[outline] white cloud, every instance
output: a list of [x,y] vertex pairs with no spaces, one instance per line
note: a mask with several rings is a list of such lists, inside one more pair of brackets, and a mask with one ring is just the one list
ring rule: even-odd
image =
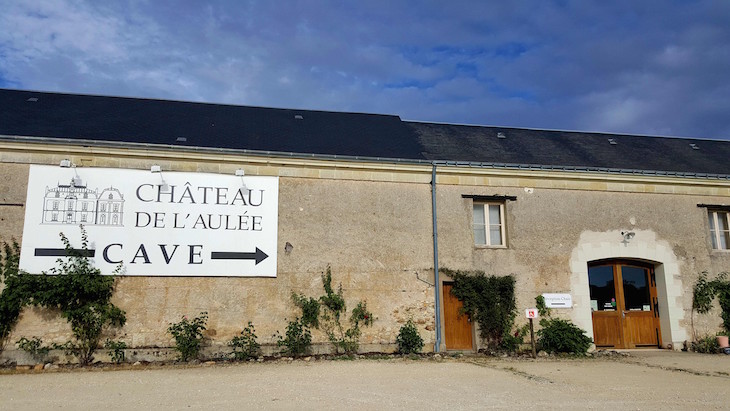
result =
[[78,0],[0,0],[0,84],[7,87],[311,109],[340,110],[388,113],[421,120],[635,133],[654,133],[730,138],[728,74],[730,70],[729,7],[725,2],[701,1],[692,4],[624,1],[604,3],[571,2],[503,3],[463,1],[410,3],[375,1],[356,4],[322,0],[288,3],[248,1],[180,2],[176,1],[86,2]]

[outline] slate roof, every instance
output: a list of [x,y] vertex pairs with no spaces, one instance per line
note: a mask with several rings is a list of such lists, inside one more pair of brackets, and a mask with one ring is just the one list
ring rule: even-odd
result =
[[410,158],[421,150],[414,133],[397,116],[253,107],[143,99],[49,93],[0,89],[0,135],[41,137],[171,145],[197,147],[352,156]]
[[474,166],[536,168],[646,173],[730,177],[730,141],[622,135],[428,123],[403,121],[397,116],[387,115],[253,107],[145,99],[53,93],[0,89],[0,138],[32,137],[50,139],[78,140],[79,142],[160,144],[190,149],[200,148],[244,150],[279,155],[320,155],[379,159],[383,161],[400,161],[464,163]]
[[[730,175],[730,141],[625,135],[579,132],[553,131],[495,127],[454,125],[426,123],[408,123],[417,133],[426,158],[430,160],[453,160],[463,162],[491,163],[500,166],[542,166],[546,168],[587,169],[599,171],[627,172],[633,170],[664,174]],[[497,137],[500,132],[504,138]]]

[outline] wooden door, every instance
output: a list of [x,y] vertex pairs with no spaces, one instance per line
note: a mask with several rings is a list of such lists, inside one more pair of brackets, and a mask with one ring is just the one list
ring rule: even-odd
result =
[[606,263],[589,267],[589,280],[595,345],[599,347],[632,348],[643,346],[660,346],[658,304],[654,271],[651,267],[624,261]]
[[656,291],[655,282],[652,282],[653,272],[651,268],[624,264],[620,264],[618,270],[621,280],[618,284],[621,288],[621,312],[624,331],[624,340],[623,344],[625,348],[634,348],[640,346],[659,346],[658,327],[658,307],[656,303]]
[[472,324],[468,315],[459,313],[464,304],[450,292],[453,287],[453,284],[444,283],[442,289],[444,313],[444,331],[446,348],[456,350],[473,350]]
[[594,342],[597,347],[621,347],[623,338],[623,330],[620,313],[618,309],[618,293],[616,292],[617,274],[613,265],[603,265],[599,266],[589,267],[589,281],[594,334]]

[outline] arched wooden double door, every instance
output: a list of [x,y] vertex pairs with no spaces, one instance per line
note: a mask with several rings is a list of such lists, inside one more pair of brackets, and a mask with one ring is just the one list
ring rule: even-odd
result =
[[652,266],[632,261],[617,260],[597,262],[590,264],[588,270],[595,346],[600,347],[628,348],[645,347],[656,347],[661,345],[658,303],[655,274]]

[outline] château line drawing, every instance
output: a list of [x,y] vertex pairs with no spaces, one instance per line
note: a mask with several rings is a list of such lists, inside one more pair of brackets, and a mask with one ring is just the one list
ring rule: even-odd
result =
[[111,186],[100,191],[98,188],[93,190],[89,188],[84,184],[77,185],[72,178],[69,184],[58,183],[54,188],[46,186],[43,211],[42,224],[66,224],[73,225],[82,224],[86,225],[123,226],[123,215],[124,197],[119,190]]

